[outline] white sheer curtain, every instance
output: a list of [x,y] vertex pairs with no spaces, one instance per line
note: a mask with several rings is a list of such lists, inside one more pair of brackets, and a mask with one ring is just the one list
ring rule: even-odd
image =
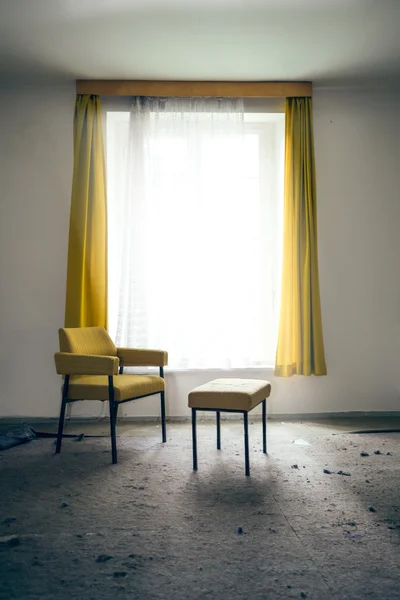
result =
[[260,182],[260,136],[245,126],[242,99],[167,98],[136,98],[129,114],[108,128],[107,150],[108,154],[110,332],[118,345],[168,350],[170,368],[230,368],[268,365],[274,362],[277,318],[274,308],[276,251],[268,245],[275,236],[268,233],[273,224]]

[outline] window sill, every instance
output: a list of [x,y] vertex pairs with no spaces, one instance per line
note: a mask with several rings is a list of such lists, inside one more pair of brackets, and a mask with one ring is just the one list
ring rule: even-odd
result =
[[252,371],[256,372],[265,371],[274,372],[274,366],[258,366],[256,367],[244,367],[222,368],[173,368],[165,367],[164,370],[166,374],[171,373],[171,374],[180,373],[184,374],[197,373],[195,374],[204,373],[224,373],[244,371]]

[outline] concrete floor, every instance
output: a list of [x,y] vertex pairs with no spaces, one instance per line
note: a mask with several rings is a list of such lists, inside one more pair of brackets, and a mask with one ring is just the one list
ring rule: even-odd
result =
[[[209,421],[198,423],[199,472],[191,472],[191,432],[189,423],[173,423],[168,425],[168,444],[161,445],[160,425],[131,423],[119,426],[119,464],[111,466],[109,438],[87,436],[107,434],[107,423],[69,423],[70,433],[87,433],[83,440],[64,439],[62,454],[55,457],[53,439],[41,439],[0,453],[0,599],[36,599],[41,600],[134,598],[140,600],[212,600],[216,599],[243,600],[300,598],[317,599],[400,599],[400,433],[350,434],[350,430],[399,427],[399,419],[373,421],[366,419],[308,422],[268,422],[268,457],[261,452],[261,422],[250,420],[251,478],[244,477],[242,422],[230,420],[222,422],[222,452],[215,449],[215,425]],[[335,473],[341,469],[350,476]]]

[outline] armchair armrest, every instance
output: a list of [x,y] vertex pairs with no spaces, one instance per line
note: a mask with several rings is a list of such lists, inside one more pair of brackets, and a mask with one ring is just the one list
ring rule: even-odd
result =
[[117,356],[119,357],[121,366],[151,366],[162,367],[168,365],[168,354],[166,351],[145,349],[127,348],[117,348]]
[[112,356],[90,355],[82,355],[71,353],[59,352],[55,354],[55,361],[57,373],[63,375],[107,375],[109,376],[118,374],[119,360],[117,357]]

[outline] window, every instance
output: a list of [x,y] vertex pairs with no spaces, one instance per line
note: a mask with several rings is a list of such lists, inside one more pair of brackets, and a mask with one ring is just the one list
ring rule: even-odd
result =
[[182,106],[179,113],[172,111],[151,111],[133,127],[131,111],[107,111],[107,162],[109,225],[109,332],[119,345],[167,349],[169,356],[169,367],[175,369],[264,367],[274,365],[278,323],[281,227],[283,202],[284,113],[244,113],[239,119],[220,108],[210,122],[208,109],[188,112]]

